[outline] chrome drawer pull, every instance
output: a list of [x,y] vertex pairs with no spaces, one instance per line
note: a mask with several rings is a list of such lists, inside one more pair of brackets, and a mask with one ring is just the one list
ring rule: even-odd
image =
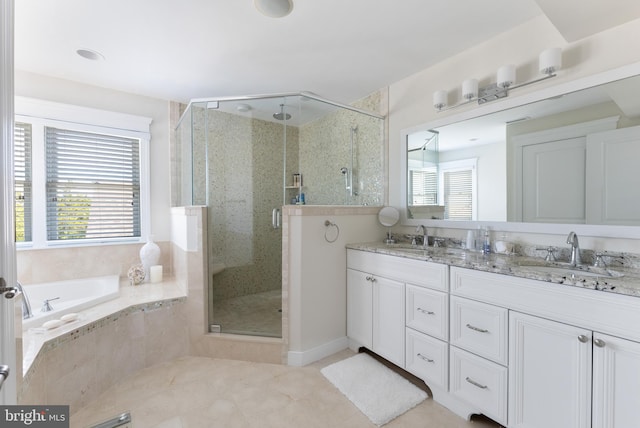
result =
[[435,312],[426,310],[421,308],[417,308],[417,311],[421,312],[428,315],[435,315]]
[[487,389],[488,387],[487,385],[483,385],[473,380],[468,377],[467,376],[465,380],[469,383],[479,388],[483,389]]
[[435,361],[432,359],[430,359],[422,355],[423,354],[418,353],[417,356],[423,360],[429,363],[433,363]]
[[472,330],[482,333],[488,333],[489,331],[490,330],[480,328],[469,324],[466,324],[466,327]]

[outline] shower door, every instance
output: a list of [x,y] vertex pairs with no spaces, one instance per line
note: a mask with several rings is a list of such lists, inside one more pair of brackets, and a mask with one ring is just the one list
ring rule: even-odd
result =
[[281,337],[282,325],[282,238],[279,220],[286,193],[284,179],[287,169],[286,147],[295,139],[295,128],[287,125],[293,113],[282,112],[290,109],[285,98],[260,100],[220,102],[216,108],[201,109],[205,117],[207,173],[206,188],[207,204],[209,212],[210,328],[213,332]]

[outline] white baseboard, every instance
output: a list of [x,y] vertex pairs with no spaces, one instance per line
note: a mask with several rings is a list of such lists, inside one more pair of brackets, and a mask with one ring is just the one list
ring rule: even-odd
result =
[[342,337],[306,351],[288,351],[288,365],[293,366],[304,366],[348,348],[349,344],[347,337]]

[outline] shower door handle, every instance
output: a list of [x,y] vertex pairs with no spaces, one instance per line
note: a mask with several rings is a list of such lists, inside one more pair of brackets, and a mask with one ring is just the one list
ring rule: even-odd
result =
[[272,227],[275,229],[279,229],[281,225],[281,213],[279,208],[274,208],[272,211]]

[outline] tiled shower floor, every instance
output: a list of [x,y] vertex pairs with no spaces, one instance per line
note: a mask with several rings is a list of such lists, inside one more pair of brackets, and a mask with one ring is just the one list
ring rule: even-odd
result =
[[213,324],[221,325],[221,333],[244,334],[256,336],[282,337],[282,324],[281,309],[282,305],[281,290],[273,290],[224,300],[214,301],[212,309],[213,313]]

